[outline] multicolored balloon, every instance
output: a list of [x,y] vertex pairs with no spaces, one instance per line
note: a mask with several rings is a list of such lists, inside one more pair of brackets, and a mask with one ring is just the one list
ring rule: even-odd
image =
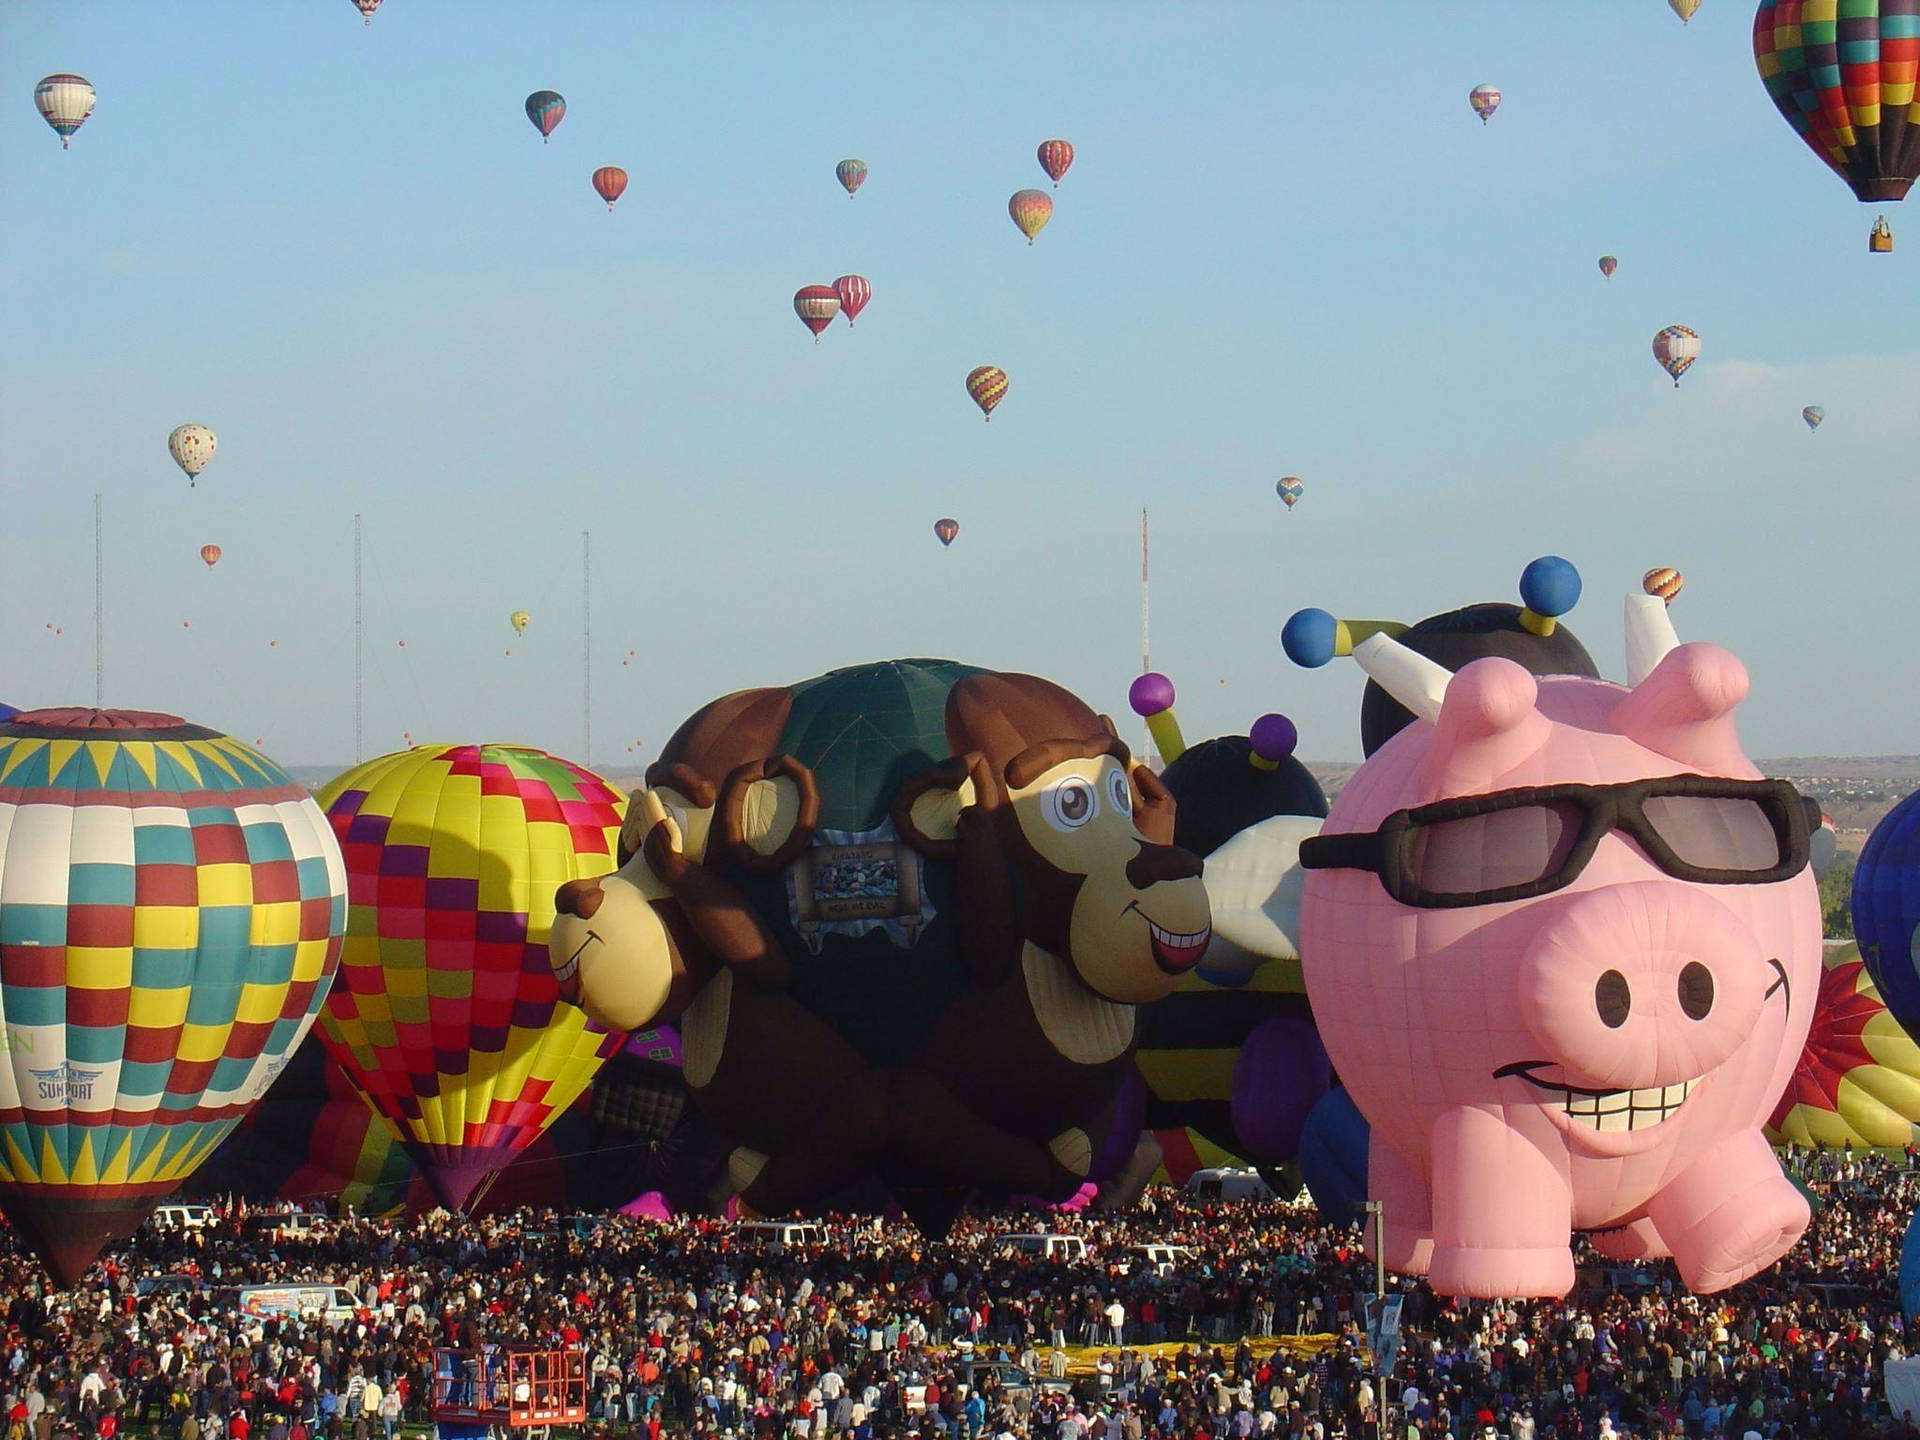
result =
[[1816,405],[1803,408],[1802,415],[1803,420],[1811,431],[1816,431],[1825,418],[1824,408]]
[[1903,1147],[1911,1141],[1920,1122],[1920,1048],[1887,1009],[1855,943],[1828,948],[1808,1039],[1787,1088],[1769,1121],[1769,1139],[1806,1146]]
[[1026,236],[1030,245],[1052,217],[1054,204],[1050,196],[1045,192],[1034,189],[1023,189],[1011,196],[1008,205],[1009,214],[1019,230]]
[[529,612],[522,610],[514,610],[509,617],[509,622],[516,635],[523,634],[529,625],[531,618]]
[[63,1286],[73,1284],[106,1242],[131,1234],[150,1208],[211,1154],[269,1084],[311,1026],[339,963],[347,917],[346,875],[334,837],[306,789],[245,743],[168,714],[58,709],[20,712],[0,728],[0,1025],[0,1208]]
[[1658,363],[1672,378],[1677,389],[1681,377],[1695,362],[1700,354],[1701,344],[1699,334],[1686,326],[1670,325],[1658,332],[1652,342],[1653,353]]
[[209,569],[213,568],[222,557],[223,551],[218,544],[207,544],[200,547],[199,553],[200,557]]
[[950,547],[961,530],[958,521],[951,518],[941,518],[936,521],[933,528],[936,535],[943,547]]
[[841,311],[846,317],[851,328],[857,316],[866,306],[871,296],[871,286],[864,277],[857,275],[844,275],[837,278],[833,286]]
[[1042,142],[1038,148],[1037,157],[1042,168],[1056,187],[1073,162],[1075,149],[1069,142],[1061,139],[1053,139]]
[[213,458],[217,448],[217,437],[209,427],[188,422],[177,427],[169,434],[168,445],[169,453],[177,465],[190,479],[190,488]]
[[42,78],[35,87],[34,103],[45,121],[60,136],[63,150],[69,148],[70,137],[82,126],[93,111],[97,98],[95,90],[85,78],[72,73],[57,73]]
[[1304,494],[1304,485],[1297,477],[1287,476],[1276,482],[1276,493],[1290,511]]
[[365,25],[370,27],[372,15],[380,6],[383,0],[350,0],[356,9],[363,15]]
[[592,184],[595,191],[606,203],[610,213],[614,205],[628,186],[628,177],[623,169],[613,166],[602,166],[593,173]]
[[813,334],[817,345],[819,337],[839,312],[841,302],[836,287],[829,285],[807,285],[796,292],[793,301],[794,310],[803,323]]
[[545,953],[557,887],[566,881],[612,870],[623,803],[617,792],[585,769],[532,748],[435,743],[380,757],[335,779],[318,794],[344,851],[350,903],[340,982],[328,1002],[321,1029],[331,1055],[377,1111],[398,1130],[442,1204],[460,1209],[487,1176],[505,1166],[576,1098],[620,1039],[590,1028],[583,1012],[563,1002]]
[[537,90],[527,97],[524,107],[529,120],[541,134],[545,143],[564,117],[566,109],[564,98],[553,90]]
[[1759,73],[1776,108],[1813,151],[1847,183],[1861,202],[1898,201],[1906,195],[1920,169],[1920,126],[1911,118],[1916,64],[1920,59],[1920,14],[1909,0],[1759,0],[1751,39]]
[[1610,279],[1617,269],[1618,263],[1617,258],[1611,255],[1603,255],[1598,262],[1598,267],[1605,278]]
[[1683,577],[1680,571],[1672,567],[1656,567],[1646,572],[1643,578],[1643,592],[1661,599],[1669,607],[1683,588]]
[[867,178],[868,168],[864,161],[854,158],[847,158],[838,163],[835,170],[836,177],[851,198]]
[[1481,118],[1484,125],[1500,105],[1502,98],[1501,92],[1491,84],[1481,84],[1473,88],[1469,96],[1470,104],[1477,115]]
[[1702,0],[1668,0],[1669,5],[1673,12],[1686,24],[1698,10]]
[[1002,401],[1009,387],[1009,379],[1005,371],[993,365],[981,365],[969,372],[965,382],[968,394],[980,408],[989,422],[994,408]]

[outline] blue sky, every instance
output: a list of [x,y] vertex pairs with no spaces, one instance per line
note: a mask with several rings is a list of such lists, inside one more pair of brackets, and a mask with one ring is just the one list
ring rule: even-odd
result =
[[[1871,218],[1773,113],[1750,59],[1748,0],[1709,0],[1684,30],[1661,0],[1570,3],[687,5],[390,0],[366,29],[347,0],[12,3],[0,12],[0,183],[11,201],[1,221],[0,491],[6,517],[0,696],[17,705],[91,700],[91,494],[106,497],[108,703],[175,710],[305,765],[352,759],[351,515],[366,517],[368,754],[414,739],[519,739],[581,758],[580,532],[594,534],[594,762],[619,770],[712,695],[879,657],[931,654],[1048,674],[1116,714],[1139,660],[1138,511],[1153,510],[1155,664],[1175,677],[1191,739],[1286,710],[1311,758],[1357,756],[1358,674],[1294,670],[1275,637],[1298,606],[1405,619],[1513,592],[1528,558],[1563,553],[1588,582],[1572,623],[1610,674],[1620,671],[1619,598],[1654,563],[1684,570],[1678,628],[1740,653],[1755,677],[1742,725],[1755,754],[1913,751],[1920,407],[1920,225],[1888,206],[1902,249],[1868,257]],[[1028,249],[1004,210],[1012,190],[1044,183],[1033,148],[1056,135],[1078,148],[1049,229]],[[794,289],[850,271],[873,282],[868,311],[813,344],[789,307]],[[100,106],[65,154],[31,108],[34,81],[70,68],[96,84]],[[1650,336],[1676,321],[1701,331],[1705,356],[1676,393],[1650,356]],[[210,424],[221,450],[195,490],[165,454],[172,426]],[[974,364],[1004,366],[1012,391],[986,426],[962,389]],[[520,108],[529,90],[555,88],[569,113],[545,147]],[[623,165],[632,185],[611,217],[588,186],[597,165]],[[1465,97],[1486,80],[1506,99],[1484,128]],[[872,174],[849,202],[832,167],[853,154]],[[1283,473],[1308,487],[1291,515],[1272,494]],[[930,531],[942,514],[963,523],[950,551]]]

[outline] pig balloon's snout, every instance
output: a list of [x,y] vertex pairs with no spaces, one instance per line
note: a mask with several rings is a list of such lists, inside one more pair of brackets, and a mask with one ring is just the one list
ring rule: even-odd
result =
[[598,910],[604,898],[604,893],[598,879],[577,879],[567,882],[558,888],[555,899],[556,910],[561,914],[589,921]]
[[1539,1044],[1540,1055],[1525,1057],[1557,1067],[1574,1084],[1629,1088],[1675,1085],[1697,1079],[1722,1064],[1748,1039],[1758,1022],[1777,972],[1745,923],[1722,903],[1692,887],[1648,881],[1593,890],[1549,903],[1521,963],[1520,990],[1527,1026]]

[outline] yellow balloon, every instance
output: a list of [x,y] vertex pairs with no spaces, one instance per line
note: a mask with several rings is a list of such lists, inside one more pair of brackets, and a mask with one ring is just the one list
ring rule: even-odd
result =
[[522,634],[528,626],[531,618],[529,612],[522,610],[516,610],[510,614],[509,621],[516,634]]

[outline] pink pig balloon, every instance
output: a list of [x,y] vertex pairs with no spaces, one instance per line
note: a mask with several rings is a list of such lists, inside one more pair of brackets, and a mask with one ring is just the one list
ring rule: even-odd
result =
[[[1822,964],[1816,881],[1806,866],[1806,814],[1789,786],[1748,802],[1726,783],[1761,779],[1739,744],[1731,714],[1749,688],[1745,667],[1724,649],[1677,643],[1659,599],[1629,598],[1630,688],[1586,677],[1535,677],[1506,658],[1479,659],[1454,675],[1381,634],[1352,649],[1368,672],[1420,718],[1377,751],[1339,794],[1318,839],[1304,843],[1300,949],[1313,1011],[1330,1060],[1371,1127],[1368,1188],[1383,1206],[1385,1263],[1400,1272],[1427,1273],[1436,1292],[1469,1296],[1564,1296],[1573,1285],[1572,1232],[1587,1232],[1601,1253],[1622,1260],[1671,1255],[1693,1291],[1715,1292],[1770,1266],[1799,1239],[1810,1214],[1761,1134],[1807,1037]],[[1457,895],[1565,876],[1581,849],[1582,799],[1533,795],[1496,812],[1431,823],[1399,854],[1423,890],[1390,895],[1385,845],[1368,861],[1352,848],[1398,812],[1463,797],[1573,785],[1604,787],[1675,776],[1694,776],[1662,799],[1611,790],[1615,816],[1637,808],[1654,842],[1614,826],[1572,880],[1513,897],[1436,907],[1436,891]],[[1747,873],[1749,884],[1704,877],[1691,867]]]

